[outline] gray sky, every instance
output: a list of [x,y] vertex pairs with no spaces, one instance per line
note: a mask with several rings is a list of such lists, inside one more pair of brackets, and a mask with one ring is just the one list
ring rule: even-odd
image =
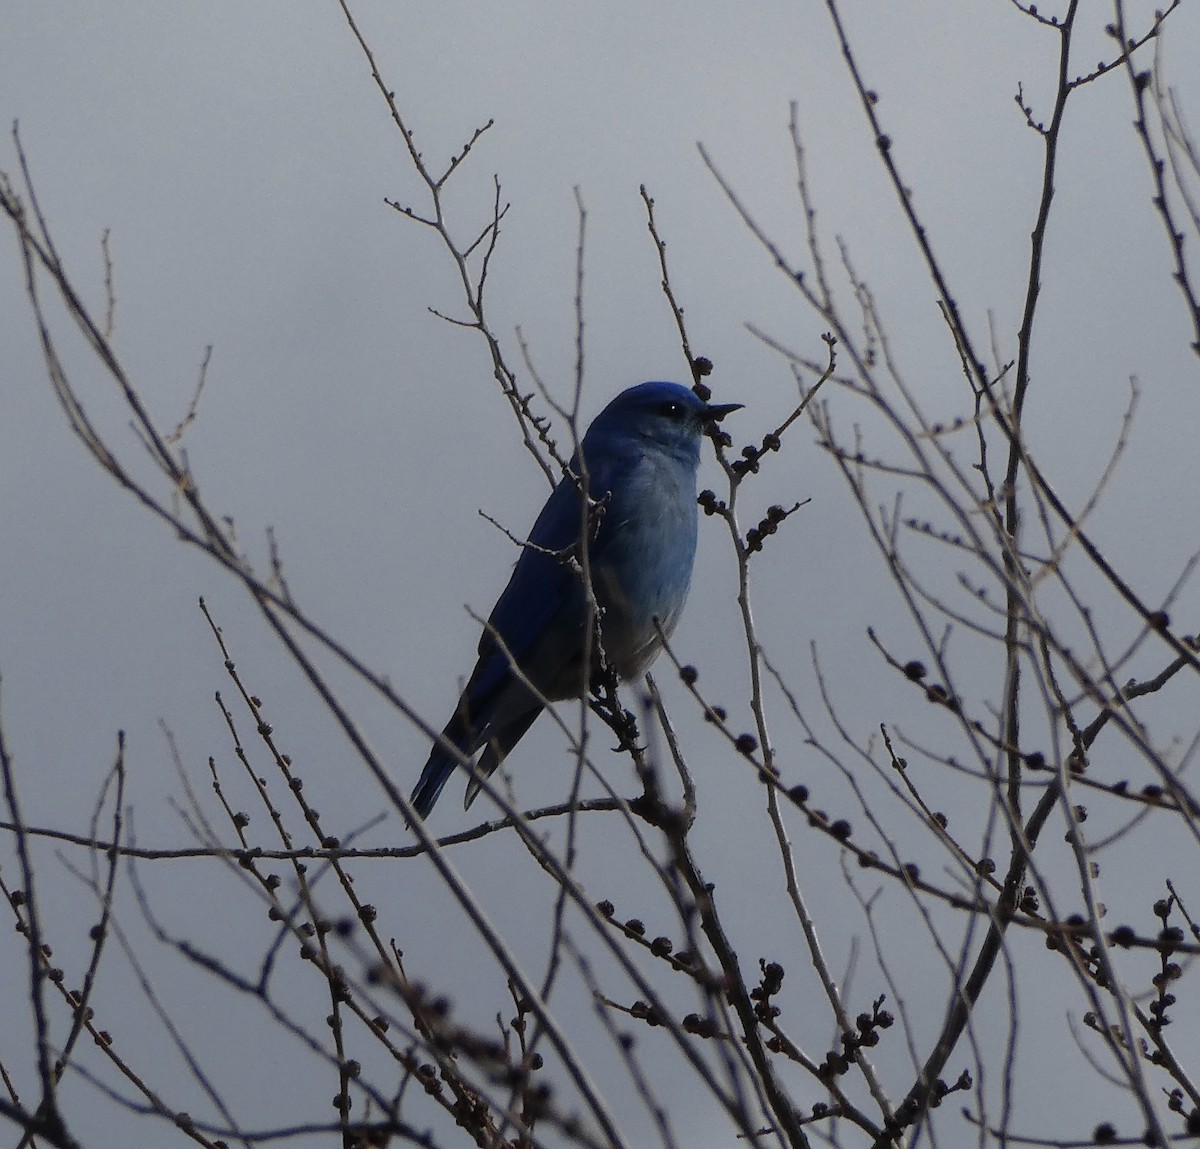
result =
[[[521,448],[480,340],[427,312],[462,313],[452,269],[432,235],[386,207],[384,197],[422,205],[400,138],[335,3],[104,4],[8,4],[0,36],[0,120],[16,120],[57,246],[92,305],[103,304],[100,235],[109,228],[118,295],[117,348],[150,407],[166,426],[183,417],[207,345],[214,347],[202,404],[184,445],[210,505],[234,517],[248,552],[265,562],[264,527],[274,526],[298,600],[439,726],[471,664],[478,624],[504,583],[515,550],[478,510],[523,533],[542,502],[546,482]],[[796,99],[822,228],[843,237],[875,293],[908,380],[934,418],[967,412],[966,395],[930,289],[853,97],[822,4],[621,3],[359,4],[355,13],[427,157],[450,157],[475,127],[495,118],[449,196],[464,235],[485,220],[495,172],[510,203],[491,282],[492,324],[516,365],[518,325],[545,380],[565,399],[574,357],[575,187],[587,205],[585,416],[630,383],[686,376],[637,189],[652,192],[695,350],[713,359],[717,394],[747,404],[732,428],[739,442],[756,440],[792,408],[796,390],[786,363],[744,330],[749,320],[816,357],[822,329],[739,222],[697,154],[701,140],[769,233],[798,258],[803,236],[787,122]],[[31,822],[83,830],[120,729],[127,731],[136,836],[150,846],[187,840],[172,803],[181,793],[159,720],[174,732],[194,786],[205,791],[207,756],[233,763],[212,692],[232,693],[195,600],[205,596],[323,814],[343,827],[365,823],[385,804],[235,586],[117,491],[73,441],[46,382],[14,244],[0,241],[0,666],[5,724]],[[1195,429],[1200,423],[1196,365],[1131,120],[1127,83],[1117,74],[1078,95],[1066,131],[1035,365],[1031,441],[1074,506],[1084,500],[1115,442],[1133,374],[1143,393],[1129,454],[1093,530],[1149,600],[1165,595],[1195,544]],[[991,321],[1001,360],[1014,355],[1041,147],[1013,101],[1018,83],[1044,116],[1057,43],[1007,3],[856,3],[850,29],[902,165],[981,347]],[[748,496],[750,509],[811,498],[755,564],[757,606],[769,652],[819,719],[809,643],[817,643],[829,688],[858,737],[916,714],[864,641],[867,625],[881,626],[901,649],[912,637],[840,481],[804,424]],[[746,722],[730,557],[709,520],[677,648]],[[438,911],[438,886],[424,869],[375,866],[359,879],[423,926],[404,928],[412,966],[439,970],[467,1001],[475,956]],[[696,829],[717,878],[735,892],[757,871],[740,826],[761,823],[761,796],[708,744],[694,762],[715,812]],[[254,930],[262,917],[198,865],[153,878],[167,915],[181,932],[226,912]],[[512,849],[499,845],[462,858],[484,904],[542,923],[512,886],[549,896]],[[376,747],[407,791],[428,750],[423,736],[349,682],[344,685]],[[198,1048],[240,1047],[258,1032],[237,1010],[210,1016],[204,978],[164,961]],[[1200,123],[1200,18],[1188,4],[1172,18],[1161,52],[1166,75]],[[539,766],[562,745],[547,721],[509,759],[523,803],[562,799],[566,780]],[[136,460],[140,451],[109,383],[71,341],[68,359],[91,416]],[[90,921],[89,899],[45,851],[63,951]],[[822,772],[779,712],[783,768],[847,809],[845,787]],[[0,1036],[23,1032],[15,962],[0,950]],[[794,926],[756,926],[743,961],[796,947]],[[1107,7],[1095,5],[1077,71],[1107,53]],[[828,845],[798,836],[799,850],[846,898]],[[844,962],[860,918],[838,925],[835,900],[828,929],[835,962]],[[437,812],[439,830],[469,825],[453,782]],[[122,1119],[86,1131],[90,1146],[129,1144]],[[601,870],[617,889],[635,869],[617,857]],[[1189,583],[1172,615],[1196,615],[1197,589]],[[75,1081],[77,1113],[102,1103]],[[247,1076],[231,1067],[222,1086],[236,1097]],[[370,840],[403,839],[394,816]],[[1048,1083],[1027,1081],[1034,1102],[1052,1100]],[[264,1068],[273,1089],[306,1088]],[[838,410],[843,430],[864,415],[850,405]],[[112,972],[113,994],[130,990],[127,974]],[[666,694],[696,724],[674,682]],[[0,169],[17,167],[6,140]],[[731,896],[731,918],[752,910]]]

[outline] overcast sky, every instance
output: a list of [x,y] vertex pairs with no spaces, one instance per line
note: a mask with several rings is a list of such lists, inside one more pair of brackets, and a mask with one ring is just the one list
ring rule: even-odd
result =
[[[213,349],[202,403],[184,444],[209,506],[233,517],[248,553],[265,563],[264,528],[274,527],[296,598],[437,726],[449,715],[479,632],[467,609],[485,614],[505,581],[515,550],[478,510],[523,534],[547,491],[495,386],[483,341],[429,313],[463,314],[453,268],[432,234],[388,208],[385,197],[424,206],[406,151],[334,2],[10,3],[0,25],[0,121],[15,121],[60,252],[92,306],[103,304],[102,234],[108,230],[115,271],[118,352],[153,412],[168,427],[183,417],[207,346]],[[551,389],[569,397],[575,353],[576,188],[587,208],[585,418],[622,388],[651,377],[688,381],[637,188],[652,193],[695,350],[713,359],[718,397],[747,405],[731,428],[739,442],[757,440],[792,408],[797,391],[786,363],[744,329],[749,320],[816,357],[822,329],[739,222],[697,153],[700,140],[766,229],[796,258],[804,250],[787,117],[796,100],[821,227],[846,239],[858,270],[872,285],[909,381],[936,418],[967,412],[966,396],[926,278],[877,159],[821,3],[447,3],[359,3],[354,9],[427,159],[451,157],[475,128],[494,119],[448,196],[464,237],[486,221],[495,173],[510,204],[490,281],[492,324],[516,366],[518,325]],[[181,792],[160,722],[174,732],[196,788],[204,790],[207,757],[232,758],[212,692],[230,689],[196,600],[204,595],[323,813],[353,827],[386,806],[237,587],[121,493],[73,441],[46,380],[14,241],[0,238],[0,704],[31,822],[83,830],[120,729],[127,733],[135,832],[149,846],[188,840],[172,805]],[[1166,594],[1195,543],[1195,430],[1200,423],[1197,365],[1136,139],[1125,78],[1117,74],[1079,94],[1068,115],[1031,404],[1032,440],[1075,505],[1085,498],[1116,438],[1134,374],[1143,394],[1128,461],[1094,527],[1118,566],[1133,568],[1150,600]],[[1018,88],[1046,116],[1057,42],[1006,2],[874,0],[847,4],[850,32],[901,163],[981,347],[992,323],[1001,360],[1014,354],[1041,148],[1013,100]],[[863,639],[895,606],[840,480],[803,424],[754,492],[751,507],[812,499],[760,558],[754,572],[767,645],[803,698],[816,696],[809,643],[816,643],[836,698],[863,739],[886,718],[871,703],[892,679]],[[738,644],[733,564],[709,520],[677,645],[737,702],[744,672],[728,655]],[[430,922],[406,935],[414,967],[441,963],[451,984],[470,982],[470,953],[446,953],[434,880],[377,868],[361,880]],[[762,804],[728,775],[700,777],[725,815],[696,828],[730,883],[743,873],[737,818]],[[346,683],[373,742],[407,791],[428,751],[422,734]],[[1190,3],[1172,17],[1160,52],[1166,76],[1200,124],[1200,16]],[[90,413],[135,462],[141,450],[110,384],[76,343],[66,358]],[[510,760],[523,803],[564,798],[566,777],[532,769],[562,743],[544,722]],[[0,1061],[25,1065],[5,1035],[28,1032],[11,979],[24,977],[10,947],[0,953]],[[46,852],[64,950],[91,920],[88,899]],[[165,900],[184,890],[199,914],[223,905],[225,887],[198,867],[158,881]],[[463,863],[487,905],[506,906],[512,872],[483,851]],[[1108,53],[1107,5],[1090,5],[1076,72]],[[219,1048],[242,1019],[198,1013],[193,1040]],[[90,1146],[131,1144],[129,1128],[111,1117],[85,1135]],[[470,825],[453,782],[437,812],[440,830]],[[798,780],[817,770],[789,734],[779,749]],[[205,1000],[201,977],[178,973],[180,1001]],[[371,840],[400,841],[405,831],[394,814]],[[2,141],[0,169],[15,173],[15,149]],[[1172,613],[1200,607],[1190,585]],[[92,1094],[76,1080],[72,1095],[84,1113]]]

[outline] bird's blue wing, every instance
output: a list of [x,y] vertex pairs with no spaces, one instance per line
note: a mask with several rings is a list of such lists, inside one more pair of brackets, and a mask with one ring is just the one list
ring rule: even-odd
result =
[[569,566],[555,555],[570,548],[579,536],[580,514],[578,494],[570,478],[564,478],[554,489],[530,532],[529,543],[521,552],[509,581],[493,608],[479,646],[480,655],[496,649],[495,634],[500,637],[517,658],[526,651],[568,596],[573,582],[578,581]]
[[[507,585],[495,605],[479,643],[479,661],[468,689],[473,701],[485,697],[507,678],[511,659],[524,664],[527,655],[552,624],[557,631],[583,627],[587,610],[579,574],[564,554],[578,542],[582,525],[580,501],[575,481],[567,475],[555,487],[529,534],[529,545],[523,549]],[[594,498],[602,498],[609,487],[608,469],[601,466],[589,472],[589,486]],[[598,535],[590,550],[593,557],[602,551],[605,538],[611,531],[611,524],[602,519]]]

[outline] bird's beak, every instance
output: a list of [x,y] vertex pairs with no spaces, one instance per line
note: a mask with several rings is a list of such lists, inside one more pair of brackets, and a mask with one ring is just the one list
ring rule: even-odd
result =
[[725,416],[737,410],[742,409],[744,405],[739,403],[732,403],[728,404],[711,404],[707,405],[702,418],[707,422],[716,423],[720,422]]

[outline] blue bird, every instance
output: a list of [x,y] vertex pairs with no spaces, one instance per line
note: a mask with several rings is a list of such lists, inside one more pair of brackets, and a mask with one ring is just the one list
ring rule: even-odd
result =
[[[621,392],[592,422],[581,444],[589,495],[602,506],[588,516],[594,535],[587,549],[592,587],[601,612],[599,630],[605,658],[624,680],[635,679],[646,671],[662,646],[654,619],[669,636],[680,616],[689,589],[697,538],[696,475],[703,431],[741,404],[708,404],[689,389],[671,382],[647,382]],[[507,585],[493,609],[478,646],[478,660],[442,737],[469,759],[482,748],[476,770],[489,777],[534,722],[546,702],[580,697],[597,671],[598,658],[585,679],[583,661],[587,638],[587,601],[578,563],[569,560],[578,550],[583,515],[575,476],[581,475],[578,451],[536,520]],[[410,800],[420,817],[427,817],[459,760],[439,743],[434,745]],[[464,809],[470,806],[481,786],[473,777],[466,788]]]

